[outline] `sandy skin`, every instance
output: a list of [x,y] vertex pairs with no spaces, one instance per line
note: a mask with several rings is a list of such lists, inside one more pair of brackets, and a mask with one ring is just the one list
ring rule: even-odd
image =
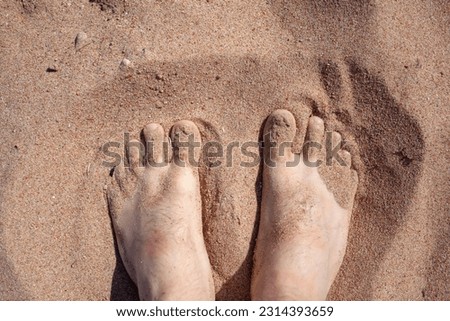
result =
[[[168,140],[159,124],[148,124],[143,131],[145,141],[155,147],[148,150],[142,166],[138,147],[129,146],[127,155],[129,167],[119,166],[115,169],[113,182],[108,190],[109,205],[120,253],[129,274],[138,287],[140,298],[144,300],[213,300],[215,294],[211,269],[203,238],[202,229],[200,187],[196,162],[199,158],[199,152],[190,157],[186,147],[178,142],[187,142],[189,136],[195,138],[188,143],[199,143],[201,139],[196,125],[189,121],[180,121],[173,126],[170,136],[173,148],[166,156],[161,145]],[[294,167],[291,163],[297,157],[290,148],[284,148],[284,155],[280,156],[279,147],[284,142],[291,142],[297,129],[293,115],[285,110],[275,110],[267,120],[265,132],[273,144],[265,140],[262,206],[251,287],[252,300],[324,300],[342,262],[345,251],[352,205],[357,183],[356,173],[350,168],[351,156],[346,150],[339,153],[346,164],[345,169],[339,168],[339,179],[350,180],[351,191],[345,209],[339,205],[319,174],[317,167],[306,166],[304,161],[296,162]],[[307,140],[323,143],[324,131],[323,121],[316,116],[309,119]],[[313,162],[323,157],[323,151],[316,150],[309,154],[308,161]],[[333,133],[333,141],[338,143],[341,139],[338,133]],[[137,141],[129,144],[137,146]]]
[[[121,256],[129,274],[138,287],[141,300],[214,300],[214,294],[212,273],[202,234],[201,201],[198,175],[196,166],[191,166],[186,148],[178,148],[174,142],[173,155],[166,166],[151,166],[152,162],[163,164],[165,156],[162,148],[158,148],[166,140],[163,128],[157,124],[149,124],[143,129],[146,142],[153,142],[155,147],[147,156],[146,167],[139,162],[139,148],[128,148],[129,168],[119,167],[114,171],[114,181],[108,192],[114,228]],[[180,121],[174,125],[171,131],[172,142],[187,140],[189,135],[193,135],[196,142],[200,142],[200,135],[196,126],[191,121]]]
[[[325,167],[324,128],[323,120],[314,116],[309,119],[306,140],[321,144],[322,148],[310,148],[306,162],[304,159],[305,155],[300,156],[293,153],[290,147],[279,149],[283,142],[292,142],[296,132],[295,118],[288,110],[276,110],[268,118],[264,129],[265,145],[265,159],[263,171],[263,190],[260,223],[254,260],[251,294],[253,300],[325,300],[330,287],[341,265],[345,252],[352,206],[356,190],[357,179],[356,172],[350,168],[352,156],[345,150],[340,151],[341,157],[347,166],[333,163],[340,175],[337,179],[342,180],[343,186],[351,186],[352,190],[346,203],[347,209],[341,208],[319,174],[318,167],[313,165],[317,160]],[[332,134],[334,146],[341,141],[340,135],[334,131]],[[268,147],[271,139],[272,147]]]

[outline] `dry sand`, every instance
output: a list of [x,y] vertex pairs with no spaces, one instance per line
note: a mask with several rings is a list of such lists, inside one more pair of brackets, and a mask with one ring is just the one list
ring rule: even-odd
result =
[[[122,142],[124,131],[136,136],[147,122],[160,122],[168,130],[175,120],[190,119],[198,123],[204,140],[214,139],[226,144],[233,141],[257,141],[265,118],[276,108],[288,108],[298,117],[300,138],[305,128],[301,125],[311,112],[325,118],[328,129],[339,130],[351,144],[360,178],[345,261],[329,295],[330,300],[450,300],[449,117],[450,10],[447,0],[282,1],[218,0],[166,1],[86,0],[76,1],[26,0],[0,1],[0,115],[2,134],[0,157],[0,300],[100,300],[137,299],[137,293],[116,252],[103,188],[110,178],[100,147],[111,140]],[[205,239],[213,268],[218,300],[249,299],[250,279],[261,191],[260,167],[239,168],[239,153],[235,153],[233,167],[202,168],[201,175]]]

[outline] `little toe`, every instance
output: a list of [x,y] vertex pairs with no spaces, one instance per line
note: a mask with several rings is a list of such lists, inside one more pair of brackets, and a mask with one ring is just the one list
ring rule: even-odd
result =
[[120,163],[120,164],[115,167],[114,166],[113,174],[112,174],[115,181],[118,186],[122,189],[124,181],[125,181],[125,168],[123,162]]
[[352,157],[349,151],[345,150],[342,150],[340,153],[341,158],[345,164],[343,166],[350,168],[351,166]]
[[275,168],[276,162],[289,160],[293,158],[292,144],[296,131],[296,124],[295,119],[291,112],[281,109],[277,109],[267,119],[264,130],[264,151],[265,165]]
[[194,167],[199,167],[199,162],[201,147],[201,136],[199,131],[196,125],[191,121],[186,120],[182,120],[174,124],[171,130],[171,136],[173,151],[174,155],[173,156],[172,162],[177,165],[183,167],[187,165]]

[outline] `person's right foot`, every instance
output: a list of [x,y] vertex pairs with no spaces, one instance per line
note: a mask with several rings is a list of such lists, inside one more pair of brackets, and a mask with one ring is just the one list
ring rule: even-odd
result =
[[[325,300],[330,287],[341,265],[345,252],[350,219],[358,179],[355,171],[350,168],[351,156],[349,152],[343,150],[338,153],[346,163],[345,167],[335,163],[332,169],[334,173],[333,179],[340,183],[341,189],[348,189],[343,201],[345,209],[336,201],[336,197],[330,192],[318,172],[318,168],[306,166],[303,157],[293,166],[294,159],[301,157],[293,153],[290,147],[284,148],[284,155],[280,155],[278,147],[284,142],[292,142],[296,132],[296,123],[292,114],[285,110],[276,110],[269,117],[264,128],[264,157],[262,202],[260,224],[254,258],[251,292],[253,300]],[[322,119],[314,116],[309,119],[307,138],[324,146],[324,124]],[[333,147],[341,141],[340,134],[333,132]],[[315,161],[320,156],[315,153],[309,161]],[[269,138],[277,145],[271,148]]]
[[147,144],[153,144],[153,148],[149,148],[145,167],[140,164],[139,142],[133,141],[127,146],[129,166],[128,168],[122,164],[115,168],[113,181],[108,190],[108,200],[115,233],[121,257],[130,276],[138,287],[140,300],[213,300],[215,295],[213,286],[212,273],[203,238],[200,190],[197,165],[192,163],[199,161],[199,145],[195,154],[192,146],[189,155],[187,145],[181,146],[180,142],[200,143],[200,134],[195,124],[189,121],[181,121],[172,126],[171,137],[174,147],[172,158],[170,162],[164,154],[163,143],[168,141],[161,126],[157,124],[149,124],[144,129],[144,136]]

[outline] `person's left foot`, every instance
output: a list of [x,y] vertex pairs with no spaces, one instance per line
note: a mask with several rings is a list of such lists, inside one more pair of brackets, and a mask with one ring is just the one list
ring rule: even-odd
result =
[[[296,124],[293,116],[288,110],[276,110],[269,116],[264,131],[264,156],[262,201],[260,222],[254,259],[251,292],[253,300],[324,300],[343,260],[346,247],[350,218],[358,179],[355,171],[350,168],[351,156],[348,151],[341,150],[339,154],[345,162],[345,166],[335,163],[330,169],[334,175],[333,180],[343,189],[347,190],[340,205],[335,196],[329,191],[317,168],[305,164],[325,159],[324,146],[324,124],[322,119],[314,116],[309,119],[307,135],[308,140],[322,145],[322,154],[316,150],[308,161],[293,153],[288,143],[293,141],[296,131]],[[334,147],[342,140],[338,133],[332,132]]]
[[149,124],[144,129],[144,136],[148,146],[154,145],[147,153],[146,166],[140,165],[140,153],[137,141],[133,141],[127,146],[129,165],[128,169],[122,164],[115,168],[113,181],[108,189],[108,200],[115,233],[122,259],[129,274],[138,287],[141,300],[213,300],[215,295],[211,269],[203,238],[200,190],[197,163],[199,156],[199,145],[194,153],[194,146],[186,147],[186,143],[200,142],[200,134],[195,124],[190,121],[179,121],[171,129],[171,139],[173,143],[173,156],[170,161],[165,159],[163,143],[168,141],[164,134],[163,128],[158,124]]

